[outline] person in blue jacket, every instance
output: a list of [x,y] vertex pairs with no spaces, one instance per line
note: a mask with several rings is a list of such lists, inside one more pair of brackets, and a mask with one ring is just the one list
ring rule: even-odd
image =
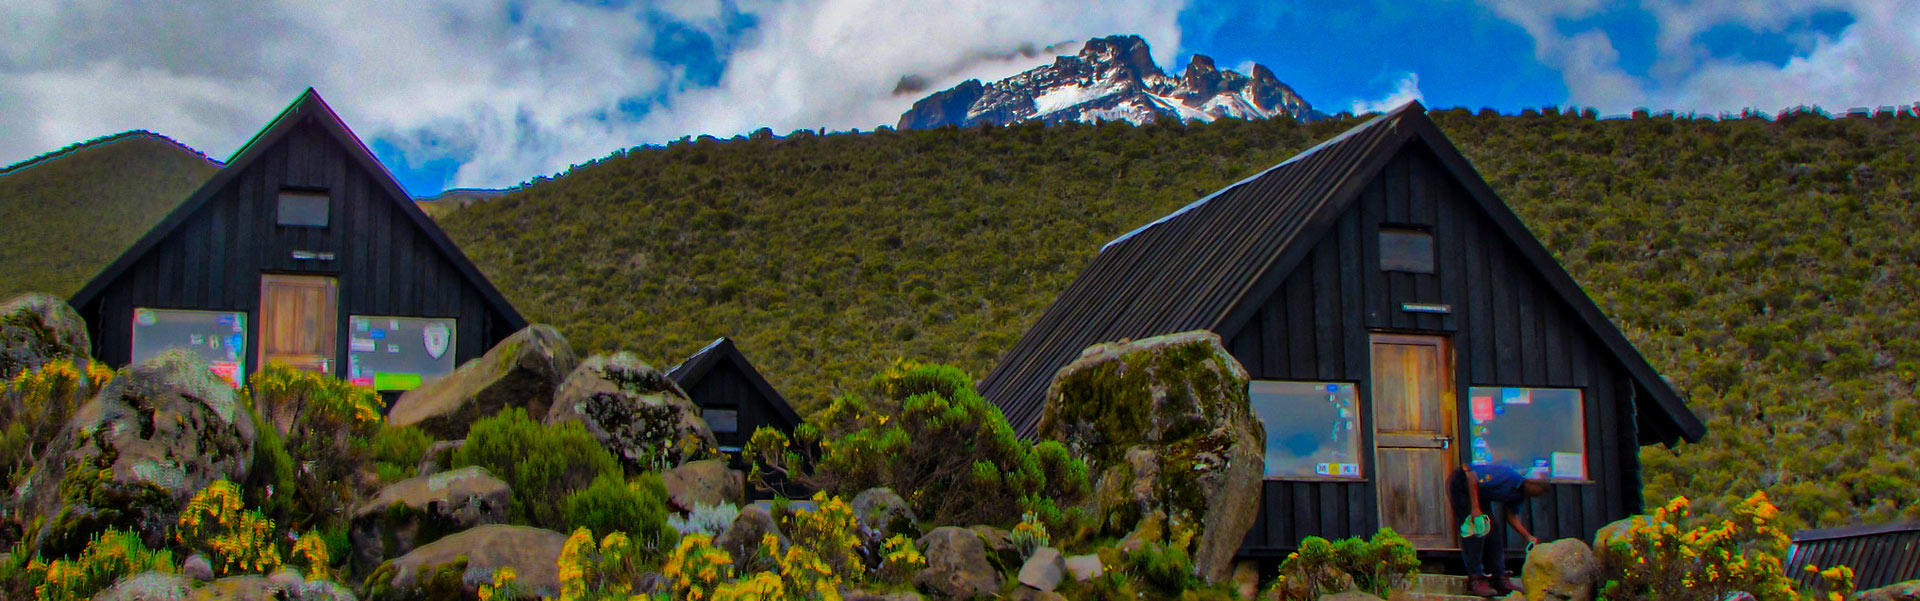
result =
[[1484,597],[1503,595],[1520,589],[1507,575],[1505,567],[1505,528],[1490,527],[1494,502],[1501,506],[1504,522],[1525,539],[1530,547],[1538,542],[1518,517],[1528,499],[1545,495],[1550,489],[1544,469],[1530,470],[1526,476],[1511,468],[1497,465],[1473,465],[1457,468],[1448,479],[1448,494],[1454,518],[1460,521],[1462,554],[1468,577],[1468,588],[1472,594]]

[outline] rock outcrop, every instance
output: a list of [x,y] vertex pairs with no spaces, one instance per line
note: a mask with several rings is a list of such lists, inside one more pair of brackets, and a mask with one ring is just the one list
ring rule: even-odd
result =
[[1217,334],[1198,331],[1092,346],[1054,376],[1039,425],[1040,437],[1062,441],[1098,475],[1094,493],[1104,528],[1113,533],[1129,531],[1140,518],[1157,511],[1198,529],[1191,552],[1198,574],[1212,584],[1230,579],[1233,555],[1258,513],[1257,505],[1243,501],[1258,497],[1264,463],[1265,429],[1251,413],[1247,395],[1248,373],[1221,345]]
[[554,396],[551,408],[545,415],[546,424],[577,420],[632,472],[682,465],[686,462],[714,457],[718,447],[698,408],[683,390],[663,373],[627,353],[591,356],[568,374]]
[[566,340],[549,325],[532,325],[504,339],[482,356],[458,367],[453,373],[403,393],[390,410],[387,421],[394,426],[415,426],[443,440],[461,439],[474,421],[491,415],[506,407],[523,407],[536,419],[546,414],[559,384],[575,367],[577,360]]
[[138,532],[149,547],[160,548],[171,543],[166,539],[181,510],[193,494],[217,480],[244,481],[252,464],[256,432],[250,414],[236,399],[235,391],[210,371],[202,358],[183,351],[170,351],[123,371],[93,398],[79,408],[21,490],[20,506],[23,522],[44,518],[38,547],[47,554],[77,553],[92,535],[112,526]]
[[492,524],[485,525],[447,536],[418,548],[399,558],[384,563],[367,579],[367,587],[373,598],[418,598],[425,583],[421,577],[432,578],[438,573],[452,572],[468,595],[474,594],[480,585],[491,581],[494,570],[504,567],[513,568],[522,593],[550,597],[559,595],[557,560],[567,538],[566,534],[530,527]]
[[913,578],[916,587],[942,601],[954,601],[992,597],[999,588],[1000,575],[987,560],[985,547],[975,533],[967,529],[955,527],[941,527],[933,530],[918,540],[928,566]]
[[508,484],[491,475],[485,468],[473,466],[400,481],[386,487],[356,509],[351,519],[350,539],[352,543],[354,567],[363,574],[386,560],[404,555],[447,534],[486,524],[505,523],[513,494]]
[[50,360],[61,358],[85,359],[91,350],[86,324],[79,314],[63,300],[44,293],[27,293],[0,303],[0,380],[10,379],[22,371],[30,371]]

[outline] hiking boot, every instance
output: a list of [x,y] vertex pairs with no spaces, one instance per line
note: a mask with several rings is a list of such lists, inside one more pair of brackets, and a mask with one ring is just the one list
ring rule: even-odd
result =
[[1467,580],[1467,591],[1469,595],[1487,598],[1495,597],[1499,595],[1490,582],[1490,577],[1484,576],[1469,576]]
[[1524,595],[1524,588],[1518,583],[1511,579],[1511,572],[1503,572],[1500,576],[1490,577],[1492,586],[1499,594],[1504,595],[1514,592],[1522,592]]

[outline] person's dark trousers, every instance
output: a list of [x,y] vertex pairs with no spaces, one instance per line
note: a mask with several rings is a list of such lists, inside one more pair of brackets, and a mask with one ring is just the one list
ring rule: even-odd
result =
[[[1489,517],[1491,524],[1490,532],[1485,537],[1461,538],[1462,556],[1468,576],[1499,576],[1505,573],[1505,533],[1508,525],[1493,513],[1491,501],[1483,497],[1480,501],[1481,512]],[[1452,525],[1456,528],[1468,518],[1471,499],[1467,487],[1465,468],[1457,468],[1448,479],[1448,494],[1454,520]]]

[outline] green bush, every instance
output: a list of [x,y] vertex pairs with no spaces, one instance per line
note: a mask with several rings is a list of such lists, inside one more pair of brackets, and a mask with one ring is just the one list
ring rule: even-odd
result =
[[256,413],[261,438],[277,438],[287,457],[298,469],[291,470],[292,488],[282,489],[286,473],[279,465],[280,457],[269,457],[277,490],[262,505],[290,530],[297,531],[330,527],[343,523],[364,492],[355,488],[358,473],[370,460],[365,441],[382,428],[384,401],[370,388],[355,386],[331,376],[271,363],[250,376],[243,397]]
[[28,580],[34,584],[34,598],[40,601],[83,601],[104,590],[123,577],[148,571],[171,572],[175,570],[170,551],[147,549],[138,535],[130,531],[108,530],[96,536],[77,558],[55,560],[47,564],[30,563],[26,569],[31,573]]
[[114,377],[114,373],[101,364],[90,362],[79,364],[67,359],[55,359],[33,370],[20,372],[8,380],[0,381],[0,481],[9,491],[14,489],[46,451],[45,445],[49,444],[68,421],[74,409],[82,404]]
[[377,472],[383,482],[393,482],[414,476],[425,453],[435,440],[423,431],[410,426],[388,427],[383,426],[367,444]]
[[1420,565],[1413,545],[1391,528],[1381,528],[1371,539],[1349,538],[1335,542],[1319,537],[1306,537],[1298,549],[1279,565],[1279,576],[1270,585],[1276,597],[1285,600],[1309,600],[1340,591],[1325,588],[1333,584],[1322,580],[1335,571],[1351,576],[1358,589],[1383,598],[1388,597],[1393,590],[1404,589],[1407,580]]
[[583,527],[595,532],[626,532],[639,558],[650,562],[664,557],[678,542],[679,532],[668,523],[667,494],[661,478],[655,473],[645,473],[628,482],[616,473],[600,475],[589,485],[566,496],[562,509],[562,527],[556,530],[570,531]]
[[1004,527],[1014,525],[1027,511],[1036,514],[1060,540],[1071,541],[1087,521],[1079,502],[1089,491],[1087,467],[1054,442],[1034,446],[1018,439],[998,408],[977,395],[967,374],[955,367],[900,361],[872,381],[873,398],[843,397],[796,429],[793,440],[776,430],[763,428],[753,434],[746,451],[754,463],[751,477],[762,484],[781,478],[847,497],[872,487],[889,487],[901,494],[921,520],[934,525],[990,524]]
[[512,521],[558,530],[567,530],[563,501],[573,492],[587,487],[602,476],[621,477],[623,473],[618,462],[577,422],[544,425],[530,418],[524,408],[511,407],[473,424],[463,445],[454,453],[451,468],[482,466],[515,490],[510,511]]

